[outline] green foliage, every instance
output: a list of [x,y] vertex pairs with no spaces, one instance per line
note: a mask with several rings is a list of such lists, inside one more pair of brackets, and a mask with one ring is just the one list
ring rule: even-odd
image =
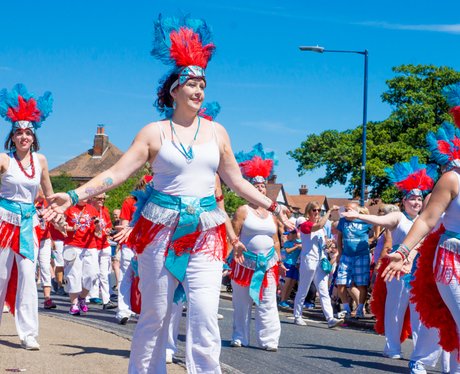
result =
[[227,213],[231,218],[237,209],[237,208],[247,203],[245,200],[237,195],[226,186],[222,184],[222,190],[224,195],[224,199],[225,209]]
[[[460,73],[448,67],[438,67],[431,65],[401,65],[392,69],[397,75],[386,82],[389,88],[382,96],[383,101],[393,106],[394,110],[388,118],[380,122],[368,122],[367,127],[367,142],[366,184],[370,187],[372,197],[381,197],[386,201],[393,201],[398,193],[389,183],[383,168],[392,166],[397,162],[407,161],[414,155],[419,156],[422,162],[429,163],[425,139],[427,132],[436,130],[443,121],[450,120],[447,103],[441,93],[442,87],[460,81]],[[298,163],[297,170],[300,175],[321,167],[325,167],[325,175],[317,180],[316,184],[330,187],[336,183],[346,185],[346,191],[354,195],[359,194],[361,181],[362,125],[353,129],[340,132],[335,130],[327,130],[318,135],[312,133],[301,143],[300,147],[287,153]]]
[[54,192],[65,192],[76,188],[77,187],[77,183],[72,180],[70,176],[65,173],[63,173],[58,176],[54,176],[50,177]]

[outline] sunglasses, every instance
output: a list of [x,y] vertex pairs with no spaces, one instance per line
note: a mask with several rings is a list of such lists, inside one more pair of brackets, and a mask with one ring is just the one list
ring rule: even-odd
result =
[[315,212],[319,212],[322,210],[320,209],[313,209],[310,211]]

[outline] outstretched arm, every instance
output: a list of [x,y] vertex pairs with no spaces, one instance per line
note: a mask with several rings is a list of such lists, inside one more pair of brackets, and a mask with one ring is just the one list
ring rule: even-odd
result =
[[353,210],[342,213],[342,217],[350,220],[357,219],[375,225],[385,226],[384,227],[389,230],[392,230],[397,227],[400,221],[402,216],[402,212],[392,212],[388,214],[382,216],[363,214],[361,214]]
[[[145,127],[138,133],[128,151],[121,157],[117,163],[107,170],[101,173],[74,191],[80,201],[107,191],[116,187],[125,181],[131,175],[139,169],[148,161],[153,159],[160,145],[159,134],[159,130],[153,123]],[[44,217],[48,220],[52,219],[57,213],[63,213],[71,204],[71,200],[69,195],[65,193],[60,193],[48,196],[51,205]]]

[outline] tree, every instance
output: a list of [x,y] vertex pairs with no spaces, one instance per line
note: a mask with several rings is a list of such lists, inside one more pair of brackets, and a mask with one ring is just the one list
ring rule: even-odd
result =
[[76,188],[77,187],[77,183],[71,179],[71,178],[68,174],[64,173],[63,173],[58,176],[54,176],[50,177],[54,192],[63,192],[71,190]]
[[222,191],[224,195],[224,199],[225,209],[228,215],[231,217],[239,207],[245,204],[247,204],[246,200],[245,200],[237,195],[226,186],[227,185],[222,184]]
[[[448,106],[441,92],[442,88],[450,84],[460,82],[460,73],[448,67],[437,67],[433,65],[401,65],[392,69],[396,76],[387,81],[388,90],[382,94],[382,100],[395,108],[388,118],[380,122],[368,122],[367,127],[367,142],[366,184],[370,187],[372,197],[381,197],[387,201],[395,199],[396,190],[390,185],[383,168],[391,166],[398,162],[407,161],[416,154],[425,163],[429,162],[425,138],[428,131],[436,131],[442,122],[449,119]],[[319,134],[310,134],[301,144],[299,148],[288,152],[289,156],[298,162],[297,171],[301,175],[321,167],[325,167],[325,175],[317,180],[316,184],[330,187],[336,183],[346,185],[346,191],[355,196],[360,193],[361,177],[362,125],[352,129],[343,131],[327,130]]]

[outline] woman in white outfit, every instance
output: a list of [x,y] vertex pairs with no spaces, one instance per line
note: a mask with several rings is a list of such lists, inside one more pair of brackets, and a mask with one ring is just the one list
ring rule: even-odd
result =
[[[437,342],[437,330],[429,329],[420,322],[420,317],[415,308],[415,304],[409,302],[411,269],[417,254],[415,249],[408,258],[406,269],[409,274],[406,279],[393,279],[386,283],[386,299],[384,307],[384,330],[386,342],[383,352],[384,356],[394,359],[401,359],[401,337],[407,308],[410,308],[410,323],[414,348],[409,365],[413,373],[423,372],[425,365],[434,367],[441,353],[441,349]],[[383,226],[391,232],[393,247],[401,244],[409,231],[418,218],[423,205],[423,196],[429,193],[433,187],[436,176],[436,168],[433,164],[427,167],[419,163],[417,157],[413,157],[409,162],[397,164],[391,169],[386,169],[390,179],[403,194],[402,204],[403,212],[392,212],[383,216],[367,215],[360,214],[354,211],[344,212],[343,216],[349,219],[358,219],[371,224]],[[382,266],[383,270],[386,262]]]
[[[277,306],[277,287],[279,278],[280,246],[277,231],[277,223],[275,217],[266,209],[251,203],[239,207],[235,213],[232,222],[235,232],[247,249],[244,253],[244,262],[240,264],[233,261],[230,265],[232,269],[231,273],[233,294],[232,301],[234,310],[233,315],[233,329],[231,345],[235,347],[248,346],[250,341],[250,327],[252,304],[255,303],[255,327],[257,340],[260,347],[269,351],[277,351],[281,328]],[[244,175],[249,178],[256,189],[266,196],[266,178],[270,175],[272,167],[256,167],[262,166],[266,163],[273,165],[273,160],[267,159],[263,160],[259,155],[240,164]],[[251,167],[251,173],[246,172]]]
[[23,348],[37,351],[40,347],[37,341],[38,333],[38,298],[35,280],[35,267],[38,250],[38,241],[34,229],[39,223],[34,204],[40,184],[46,197],[53,193],[48,171],[46,158],[37,152],[39,148],[36,132],[51,111],[52,97],[48,91],[37,101],[22,84],[18,84],[9,92],[5,90],[0,91],[0,115],[13,124],[4,147],[10,152],[0,154],[0,171],[1,175],[0,192],[0,309],[6,303],[15,316],[16,328]]
[[[140,286],[142,298],[141,313],[133,337],[128,373],[166,373],[166,346],[171,308],[174,298],[181,299],[184,292],[188,301],[186,355],[186,365],[189,373],[220,373],[220,335],[217,322],[217,314],[221,282],[222,264],[226,249],[225,214],[217,208],[214,195],[215,172],[219,174],[227,186],[250,202],[271,210],[289,225],[284,209],[259,192],[243,178],[233,155],[228,136],[223,126],[200,117],[198,113],[203,102],[206,83],[204,70],[215,46],[210,41],[209,28],[203,20],[177,19],[164,19],[160,17],[157,21],[153,54],[172,65],[173,69],[162,83],[158,93],[157,105],[160,109],[173,108],[172,118],[147,125],[138,133],[129,149],[114,166],[75,190],[55,195],[46,217],[52,219],[77,201],[115,188],[148,162],[152,166],[154,188],[150,185],[142,199],[143,207],[136,210],[136,221],[127,244],[138,254]],[[241,247],[238,240],[233,242],[235,257],[241,261]]]
[[323,217],[320,216],[321,208],[318,202],[309,202],[306,208],[307,221],[302,217],[297,220],[296,225],[300,231],[302,246],[302,250],[300,256],[299,282],[294,304],[294,324],[305,327],[306,323],[302,316],[303,305],[312,281],[314,282],[319,294],[322,309],[327,321],[328,327],[333,328],[345,321],[341,319],[334,318],[332,306],[328,288],[328,274],[323,269],[321,265],[321,259],[327,256],[326,251],[326,234],[324,227],[332,211],[337,211],[338,207],[334,206],[326,212]]

